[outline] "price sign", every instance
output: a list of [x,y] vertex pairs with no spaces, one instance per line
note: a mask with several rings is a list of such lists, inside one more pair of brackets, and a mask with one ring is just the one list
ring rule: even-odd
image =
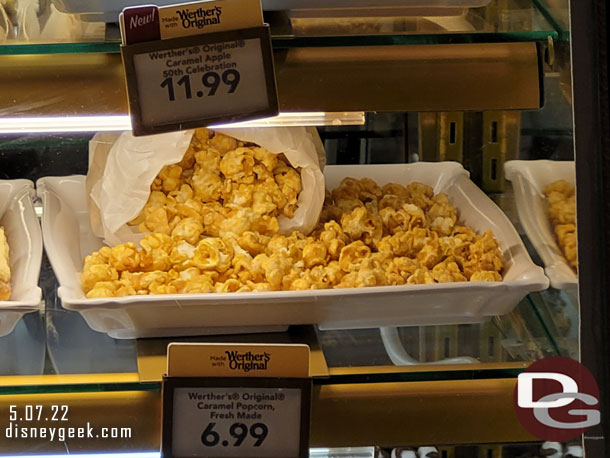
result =
[[163,432],[163,456],[179,458],[196,456],[215,457],[232,457],[283,458],[308,456],[309,401],[311,382],[307,379],[278,379],[256,378],[248,379],[206,378],[172,378],[164,383],[164,409],[171,409],[171,417]]
[[[240,25],[238,13],[228,8],[232,3],[216,2],[212,8],[206,1],[207,6],[174,7],[168,11],[154,7],[141,7],[124,10],[121,20],[124,38],[122,53],[125,70],[130,111],[134,135],[145,135],[221,123],[242,121],[255,118],[273,116],[279,113],[269,29],[268,25],[232,30],[225,30],[230,20]],[[204,33],[209,29],[222,31]],[[251,8],[252,2],[243,3]]]
[[308,445],[311,385],[308,375],[309,349],[302,345],[209,344],[171,344],[168,348],[168,375],[163,380],[163,412],[162,457],[167,458],[210,457],[304,458],[309,456]]

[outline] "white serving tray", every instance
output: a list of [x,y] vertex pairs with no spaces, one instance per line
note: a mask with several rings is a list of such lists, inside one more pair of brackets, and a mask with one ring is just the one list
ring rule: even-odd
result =
[[9,260],[11,271],[11,283],[12,291],[10,301],[0,301],[0,337],[11,333],[24,314],[39,310],[42,306],[42,294],[38,284],[42,255],[42,239],[40,225],[33,206],[34,186],[31,181],[22,179],[16,180],[0,180],[0,224],[4,227],[9,247]]
[[574,290],[578,285],[578,277],[567,262],[556,240],[549,217],[543,190],[546,186],[557,180],[564,180],[575,186],[575,167],[573,161],[552,161],[548,160],[522,161],[516,160],[505,162],[505,177],[512,182],[520,221],[526,234],[544,263],[545,267],[545,272],[554,288]]
[[[359,8],[386,8],[390,7],[411,8],[417,8],[422,10],[417,13],[422,16],[439,14],[434,10],[447,10],[448,14],[468,8],[485,6],[492,0],[359,0],[262,0],[262,7],[264,11],[306,9],[330,9],[343,8],[347,10]],[[52,0],[57,9],[62,12],[79,14],[81,19],[86,21],[117,22],[120,13],[126,6],[134,6],[155,4],[159,6],[165,6],[180,3],[186,3],[186,1],[166,0],[157,0],[153,2],[145,0]]]
[[79,275],[84,257],[102,246],[102,242],[91,233],[85,197],[84,176],[41,178],[36,185],[43,200],[43,233],[47,253],[60,284],[58,292],[65,308],[79,311],[92,328],[118,338],[126,338],[227,332],[236,329],[246,333],[251,326],[257,331],[270,331],[274,327],[295,324],[317,324],[324,329],[347,329],[389,326],[430,325],[480,322],[492,316],[509,313],[527,293],[547,289],[548,281],[540,267],[534,265],[517,233],[503,212],[472,182],[460,164],[447,162],[406,164],[326,167],[327,187],[334,188],[346,176],[374,178],[378,183],[420,181],[434,187],[435,192],[446,192],[460,212],[462,221],[480,231],[492,229],[499,241],[507,262],[504,281],[429,285],[415,285],[325,290],[197,294],[183,295],[139,296],[116,298],[87,299],[80,286]]

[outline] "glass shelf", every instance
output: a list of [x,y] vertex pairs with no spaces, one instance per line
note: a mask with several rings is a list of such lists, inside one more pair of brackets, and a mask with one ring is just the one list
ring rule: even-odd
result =
[[123,391],[159,391],[161,369],[154,375],[157,379],[150,383],[141,381],[151,378],[138,369],[139,358],[147,353],[163,356],[168,343],[173,341],[224,342],[307,343],[319,356],[316,363],[312,357],[312,373],[315,385],[366,383],[470,380],[514,378],[531,362],[546,356],[563,355],[571,337],[577,338],[578,315],[573,315],[574,308],[567,297],[563,306],[557,306],[556,296],[563,292],[547,292],[529,295],[509,314],[484,323],[440,326],[422,326],[376,329],[346,330],[322,330],[308,326],[294,326],[284,333],[158,339],[116,340],[90,329],[80,314],[63,309],[57,295],[57,281],[45,256],[43,260],[40,283],[46,302],[46,310],[25,315],[12,333],[0,340],[0,394],[81,393]]
[[[315,10],[304,10],[267,13],[265,17],[271,28],[273,48],[278,49],[305,47],[325,47],[440,44],[520,42],[556,40],[567,35],[560,19],[555,19],[554,14],[563,14],[562,9],[548,7],[544,0],[494,0],[486,7],[460,11],[454,16],[412,16],[408,8],[403,11],[389,10],[392,16],[382,17],[377,10],[370,12],[359,10],[351,17],[345,17],[348,13],[329,17]],[[49,40],[27,41],[8,38],[0,47],[0,55],[76,54],[81,53],[120,53],[120,39],[117,24],[87,23],[90,33],[81,35],[70,42]]]
[[[342,331],[322,330],[304,326],[291,328],[287,333],[241,336],[213,336],[185,339],[199,341],[304,342],[317,350],[318,363],[313,374],[316,385],[363,383],[476,380],[513,378],[533,361],[552,355],[575,356],[578,348],[578,312],[576,296],[564,292],[550,289],[541,293],[529,294],[510,314],[492,319],[487,323]],[[160,372],[145,378],[138,364],[143,348],[153,348],[156,355],[163,355],[168,342],[182,339],[116,340],[90,329],[80,314],[63,309],[57,295],[57,281],[45,256],[42,267],[40,284],[47,305],[43,312],[27,314],[11,334],[0,339],[0,394],[125,391],[159,391]],[[19,177],[35,180],[42,176],[87,173],[87,143],[91,135],[32,136],[9,137],[0,149],[0,164],[5,178]],[[354,159],[343,154],[343,149],[360,151],[361,136],[371,150],[357,161],[368,163],[374,159],[389,162],[402,162],[408,156],[404,136],[415,128],[407,117],[380,113],[370,118],[367,125],[339,129],[325,128],[319,131],[328,144],[328,163],[344,163]],[[510,219],[524,241],[535,263],[543,265],[520,226],[511,187],[507,182],[505,192],[491,195]],[[523,138],[549,135],[543,124],[533,118],[523,125]],[[521,159],[529,159],[536,150],[536,143],[522,141]],[[562,141],[555,144],[554,155],[560,152]],[[343,138],[357,143],[340,146]],[[568,159],[571,152],[566,150],[560,158]],[[557,102],[544,109],[556,109]],[[571,137],[566,134],[564,139],[571,144]]]
[[[165,366],[164,358],[159,365],[159,369],[151,376],[139,366],[140,358],[151,355],[163,358],[168,343],[177,341],[198,342],[238,342],[307,343],[312,349],[312,374],[316,385],[334,384],[474,380],[514,378],[530,363],[544,357],[571,354],[577,346],[578,316],[571,297],[563,292],[551,290],[529,295],[510,313],[483,323],[439,326],[420,326],[393,328],[349,330],[323,330],[310,326],[294,326],[284,333],[156,339],[116,340],[90,329],[79,313],[64,309],[57,295],[57,281],[45,255],[40,278],[46,305],[44,312],[27,314],[13,332],[0,340],[0,394],[79,393],[125,391],[159,391],[161,386],[159,382]],[[511,189],[507,188],[502,199],[497,199],[518,228],[515,211],[511,207]]]
[[[317,363],[311,362],[315,385],[358,383],[490,379],[515,377],[531,362],[543,357],[560,354],[558,345],[544,320],[553,319],[555,328],[565,330],[557,311],[545,302],[552,296],[526,297],[511,314],[478,324],[332,331],[315,329],[308,326],[294,326],[284,333],[162,339],[116,340],[90,329],[79,313],[63,309],[56,294],[57,283],[45,256],[40,281],[47,302],[44,312],[27,314],[11,334],[0,339],[0,394],[20,394],[160,390],[160,368],[153,383],[142,383],[148,376],[142,371],[138,372],[139,356],[150,353],[163,357],[167,343],[176,341],[223,342],[307,343],[323,357]],[[404,361],[392,356],[403,352],[413,360]]]

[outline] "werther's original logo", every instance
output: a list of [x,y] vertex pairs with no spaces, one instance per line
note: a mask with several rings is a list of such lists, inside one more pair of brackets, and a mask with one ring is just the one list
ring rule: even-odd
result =
[[202,29],[209,25],[221,24],[222,7],[216,6],[208,9],[201,7],[194,10],[188,9],[177,10],[176,12],[180,18],[182,26],[185,29],[195,28]]
[[252,351],[242,352],[235,350],[231,351],[225,351],[229,361],[229,369],[234,370],[248,372],[253,370],[266,371],[271,357],[270,353],[266,352],[257,353]]

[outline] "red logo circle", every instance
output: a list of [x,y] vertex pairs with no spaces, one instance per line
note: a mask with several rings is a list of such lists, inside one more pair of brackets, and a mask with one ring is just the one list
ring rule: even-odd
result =
[[534,363],[519,375],[513,398],[516,413],[520,422],[526,430],[538,438],[549,441],[565,442],[580,436],[590,427],[600,422],[599,403],[599,388],[591,372],[584,366],[575,360],[564,357],[548,357]]

